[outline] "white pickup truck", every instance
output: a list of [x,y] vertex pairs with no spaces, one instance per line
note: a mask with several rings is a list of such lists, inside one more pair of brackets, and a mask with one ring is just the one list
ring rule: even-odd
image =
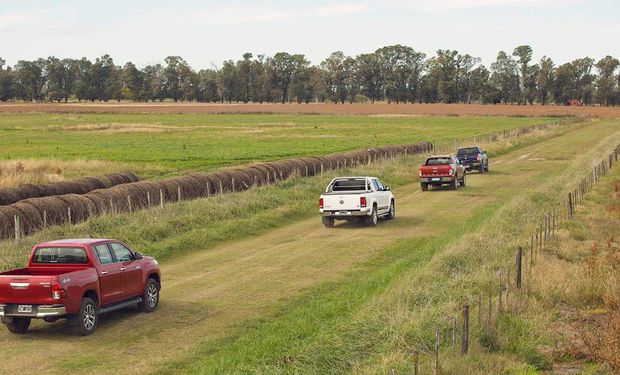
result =
[[335,220],[345,220],[350,221],[354,220],[363,221],[369,225],[376,226],[379,217],[383,217],[386,219],[391,219],[395,217],[395,199],[389,187],[383,185],[379,179],[374,177],[339,177],[332,180],[327,187],[324,193],[320,196],[319,205],[323,224],[329,228],[334,226]]

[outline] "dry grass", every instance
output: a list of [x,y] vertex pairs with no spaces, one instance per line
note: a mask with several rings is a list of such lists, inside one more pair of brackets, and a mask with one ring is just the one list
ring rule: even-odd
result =
[[269,103],[259,104],[215,104],[193,103],[111,103],[29,104],[0,104],[0,113],[17,113],[32,112],[55,113],[267,113],[290,114],[294,113],[305,114],[353,115],[426,116],[431,115],[464,116],[516,116],[539,117],[543,116],[562,117],[587,117],[620,118],[620,107],[602,107],[532,106],[499,105],[457,104],[387,104],[383,103],[371,104],[330,104],[326,103],[304,104],[273,104]]
[[59,160],[43,159],[41,160],[0,160],[0,188],[5,188],[14,187],[24,184],[39,184],[69,180],[87,176],[102,175],[117,172],[122,169],[122,165],[118,163],[108,161],[90,160],[81,160],[67,161]]

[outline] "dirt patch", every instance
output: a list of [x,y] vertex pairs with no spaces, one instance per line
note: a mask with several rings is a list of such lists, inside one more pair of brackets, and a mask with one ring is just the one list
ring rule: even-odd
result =
[[323,103],[307,104],[217,104],[191,103],[184,104],[174,103],[123,103],[113,104],[109,103],[83,104],[74,103],[68,104],[53,104],[49,103],[35,104],[18,103],[20,104],[0,104],[0,113],[19,113],[32,112],[55,113],[186,113],[190,114],[247,113],[258,113],[352,115],[428,116],[436,115],[451,116],[513,116],[536,117],[587,117],[620,118],[620,107],[538,106],[459,104],[330,104]]

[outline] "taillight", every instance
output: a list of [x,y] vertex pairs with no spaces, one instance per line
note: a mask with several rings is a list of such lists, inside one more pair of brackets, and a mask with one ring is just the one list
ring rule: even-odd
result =
[[481,158],[480,154],[478,154],[476,160],[479,161],[481,160]]
[[62,288],[61,284],[57,280],[53,280],[51,284],[51,288],[52,298],[54,300],[60,300],[65,298],[66,296],[66,291]]
[[323,198],[320,198],[319,203],[320,210],[321,209],[325,208],[324,207],[324,202]]
[[360,197],[360,207],[363,208],[367,207],[367,201],[366,197]]
[[453,169],[450,167],[448,171],[448,174],[451,175],[453,174]]

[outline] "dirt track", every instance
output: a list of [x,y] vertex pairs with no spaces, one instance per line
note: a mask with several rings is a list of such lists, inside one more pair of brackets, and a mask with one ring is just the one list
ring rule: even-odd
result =
[[620,118],[620,107],[583,107],[551,106],[484,105],[472,104],[336,104],[213,104],[189,103],[111,103],[79,104],[0,104],[0,113],[24,113],[31,112],[54,113],[176,113],[199,114],[236,113],[312,114],[345,115],[376,115],[409,116],[435,115],[484,116],[522,116],[533,117],[556,116],[616,118]]
[[[322,281],[336,279],[359,262],[378,254],[401,238],[442,234],[445,228],[467,220],[475,211],[495,202],[506,202],[518,195],[525,186],[535,188],[547,182],[550,175],[560,175],[576,159],[587,155],[577,155],[571,150],[590,150],[593,144],[617,135],[616,127],[611,124],[593,124],[562,136],[536,144],[492,160],[492,173],[484,176],[471,175],[466,188],[455,191],[433,191],[421,194],[417,181],[395,191],[398,206],[397,221],[381,222],[376,229],[341,223],[332,229],[323,229],[318,217],[303,220],[250,239],[230,243],[168,262],[162,268],[165,281],[160,309],[154,314],[144,315],[129,310],[104,317],[95,336],[83,338],[73,336],[66,332],[64,322],[49,325],[41,322],[35,322],[28,335],[16,337],[0,329],[0,363],[7,372],[72,373],[82,370],[91,373],[149,373],[170,361],[190,354],[198,343],[211,343],[234,332],[234,328],[254,317],[270,317],[278,303],[295,296]],[[459,215],[454,215],[454,204],[459,201]],[[127,367],[127,358],[133,367]]]

